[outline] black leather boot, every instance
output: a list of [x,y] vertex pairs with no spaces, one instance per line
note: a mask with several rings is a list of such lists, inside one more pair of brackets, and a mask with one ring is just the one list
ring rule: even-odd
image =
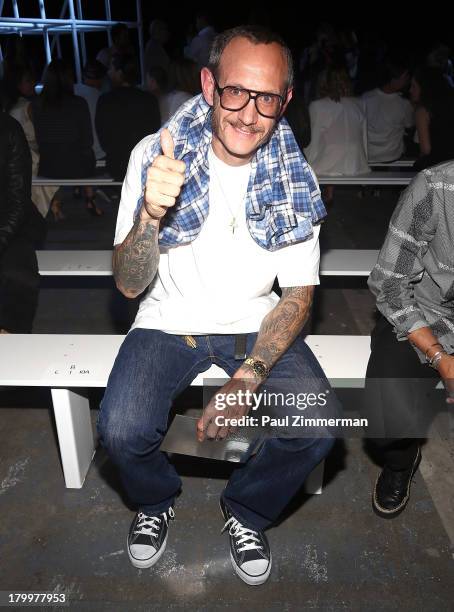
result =
[[421,457],[421,452],[419,447],[411,468],[401,471],[395,471],[386,466],[382,470],[378,477],[373,491],[372,502],[373,509],[376,514],[383,518],[393,518],[403,511],[409,499],[412,479],[418,467]]

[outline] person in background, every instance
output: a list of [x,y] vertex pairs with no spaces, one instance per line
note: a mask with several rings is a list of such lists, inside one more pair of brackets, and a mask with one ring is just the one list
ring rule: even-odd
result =
[[[62,59],[54,59],[46,68],[43,81],[43,89],[40,95],[33,100],[31,106],[32,117],[40,153],[38,175],[56,179],[84,178],[94,176],[96,163],[93,148],[93,135],[88,104],[84,99],[74,94],[74,77],[71,65]],[[86,210],[97,217],[103,214],[94,201],[94,193],[92,187],[84,187]],[[60,207],[55,207],[55,197],[51,207],[57,221],[63,216]]]
[[216,34],[210,15],[207,11],[199,11],[196,15],[196,26],[197,34],[191,41],[185,49],[184,52],[185,57],[195,62],[199,68],[202,68],[208,64],[210,49]]
[[299,90],[295,87],[292,98],[285,112],[285,116],[290,126],[300,149],[302,151],[309,146],[311,139],[311,128],[309,112],[308,108],[305,102],[303,92]]
[[0,333],[31,333],[38,302],[39,278],[38,267],[34,243],[43,239],[45,232],[45,221],[32,203],[31,192],[32,160],[25,135],[19,123],[5,112],[1,111],[0,116]]
[[173,60],[171,67],[171,73],[173,86],[173,90],[187,93],[192,96],[197,95],[201,92],[200,71],[197,66],[193,61],[183,58]]
[[426,60],[426,66],[439,69],[442,74],[450,86],[454,88],[454,69],[451,57],[452,53],[450,48],[446,45],[442,43],[436,43],[428,54]]
[[86,100],[90,113],[93,137],[93,148],[96,160],[100,160],[105,157],[105,153],[100,144],[97,135],[95,124],[96,107],[99,98],[102,93],[103,82],[107,71],[102,63],[97,60],[89,60],[83,68],[83,84],[74,84],[74,93]]
[[152,67],[160,67],[166,74],[168,79],[170,75],[170,58],[165,48],[165,46],[169,39],[169,30],[168,25],[164,20],[156,19],[150,23],[149,30],[150,37],[146,45],[144,53],[144,60],[145,72],[148,73]]
[[[4,99],[3,109],[19,122],[24,132],[31,152],[32,162],[32,177],[37,176],[40,156],[34,126],[31,117],[31,102],[35,96],[35,80],[31,68],[27,67],[18,67],[14,73],[14,79],[11,79],[6,88],[6,95]],[[32,186],[32,187],[32,200],[35,205],[43,217],[46,217],[51,206],[55,208],[56,204],[53,200],[59,187],[49,186]]]
[[4,51],[3,59],[0,62],[0,79],[10,80],[10,79],[14,80],[14,76],[17,69],[29,68],[31,67],[30,56],[27,49],[25,39],[27,38],[16,34],[11,34],[2,39],[2,51]]
[[410,92],[410,97],[415,107],[416,138],[419,145],[419,157],[413,166],[417,171],[447,160],[454,159],[454,90],[438,68],[423,66],[415,70],[411,83]]
[[454,402],[454,285],[453,281],[454,189],[454,162],[450,161],[419,172],[402,194],[392,216],[384,243],[368,281],[369,288],[376,297],[376,305],[380,315],[371,336],[371,353],[367,369],[365,411],[369,421],[369,441],[379,453],[383,466],[373,489],[372,502],[374,511],[383,518],[393,518],[403,511],[409,499],[411,482],[421,458],[421,438],[425,437],[432,418],[434,405],[430,393],[441,380],[445,385],[448,409],[452,410]]
[[355,94],[359,96],[377,87],[377,83],[380,83],[382,67],[388,50],[388,45],[379,33],[373,29],[363,29],[359,37],[358,44],[358,54],[357,71],[354,84],[355,86]]
[[299,70],[302,81],[302,86],[301,91],[307,105],[313,100],[317,98],[317,94],[316,90],[319,77],[321,73],[332,65],[334,57],[338,54],[339,42],[338,34],[332,24],[325,22],[321,22],[316,28],[312,44],[304,48],[301,54],[299,65]]
[[402,92],[408,88],[410,82],[409,63],[405,58],[396,55],[387,57],[383,66],[380,86],[363,94],[361,98],[365,109],[367,120],[368,154],[368,162],[388,162],[399,159],[403,154],[405,149],[404,138],[405,132],[414,126],[414,110],[409,100],[403,96]]
[[[329,68],[322,72],[319,78],[317,88],[318,99],[312,102],[309,106],[311,129],[311,140],[309,145],[304,151],[306,157],[316,174],[333,175],[355,175],[369,172],[367,157],[367,129],[366,118],[360,101],[353,96],[352,83],[343,64],[339,63],[334,67]],[[333,198],[333,185],[327,185],[325,189],[324,199],[328,204]]]
[[348,28],[344,28],[339,33],[339,46],[342,50],[346,68],[350,78],[355,82],[358,70],[359,52],[360,54],[357,36],[354,30]]
[[183,58],[172,62],[170,71],[171,77],[171,83],[169,82],[168,73],[160,66],[153,66],[148,70],[146,82],[148,91],[158,99],[161,119],[161,125],[164,125],[183,103],[190,99],[200,91],[199,78],[199,71],[195,63],[189,60]]
[[99,98],[96,111],[95,123],[99,141],[106,154],[106,164],[107,172],[118,181],[122,181],[126,173],[130,152],[138,142],[146,136],[158,130],[160,126],[160,116],[158,102],[154,96],[137,88],[138,74],[138,68],[136,58],[130,55],[113,55],[109,75],[114,87],[112,91],[104,94]]
[[126,24],[122,23],[118,23],[111,27],[111,34],[112,46],[103,48],[99,51],[96,57],[96,60],[103,64],[107,71],[110,67],[112,56],[120,54],[134,54],[134,50],[129,37],[129,30]]

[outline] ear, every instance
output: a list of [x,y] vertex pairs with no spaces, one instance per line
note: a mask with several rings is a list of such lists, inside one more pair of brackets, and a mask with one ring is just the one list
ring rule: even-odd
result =
[[289,103],[292,98],[293,92],[293,88],[290,88],[287,92],[286,98],[282,107],[281,114],[281,118],[284,114],[287,107]]
[[204,67],[201,71],[201,80],[202,92],[206,102],[211,106],[213,105],[213,101],[214,95],[215,85],[213,76],[211,72],[208,68]]

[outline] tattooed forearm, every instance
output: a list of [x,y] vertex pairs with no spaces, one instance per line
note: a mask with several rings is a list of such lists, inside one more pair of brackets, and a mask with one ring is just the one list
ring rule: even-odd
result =
[[313,285],[303,287],[289,287],[283,289],[281,299],[274,309],[262,321],[256,343],[250,356],[263,361],[270,369],[290,346],[301,331],[309,315],[314,291]]
[[113,256],[113,272],[118,289],[127,297],[133,298],[140,294],[152,281],[156,273],[159,262],[158,232],[160,228],[153,223],[138,218],[124,242],[115,248]]

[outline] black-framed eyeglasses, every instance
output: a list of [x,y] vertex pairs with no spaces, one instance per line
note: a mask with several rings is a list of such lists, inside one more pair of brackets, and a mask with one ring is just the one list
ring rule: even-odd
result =
[[220,98],[221,107],[225,110],[232,111],[238,111],[246,107],[250,100],[253,99],[255,104],[256,109],[259,114],[267,118],[278,118],[285,100],[284,96],[278,94],[265,92],[259,92],[231,85],[220,87],[216,79],[213,74],[215,86]]

